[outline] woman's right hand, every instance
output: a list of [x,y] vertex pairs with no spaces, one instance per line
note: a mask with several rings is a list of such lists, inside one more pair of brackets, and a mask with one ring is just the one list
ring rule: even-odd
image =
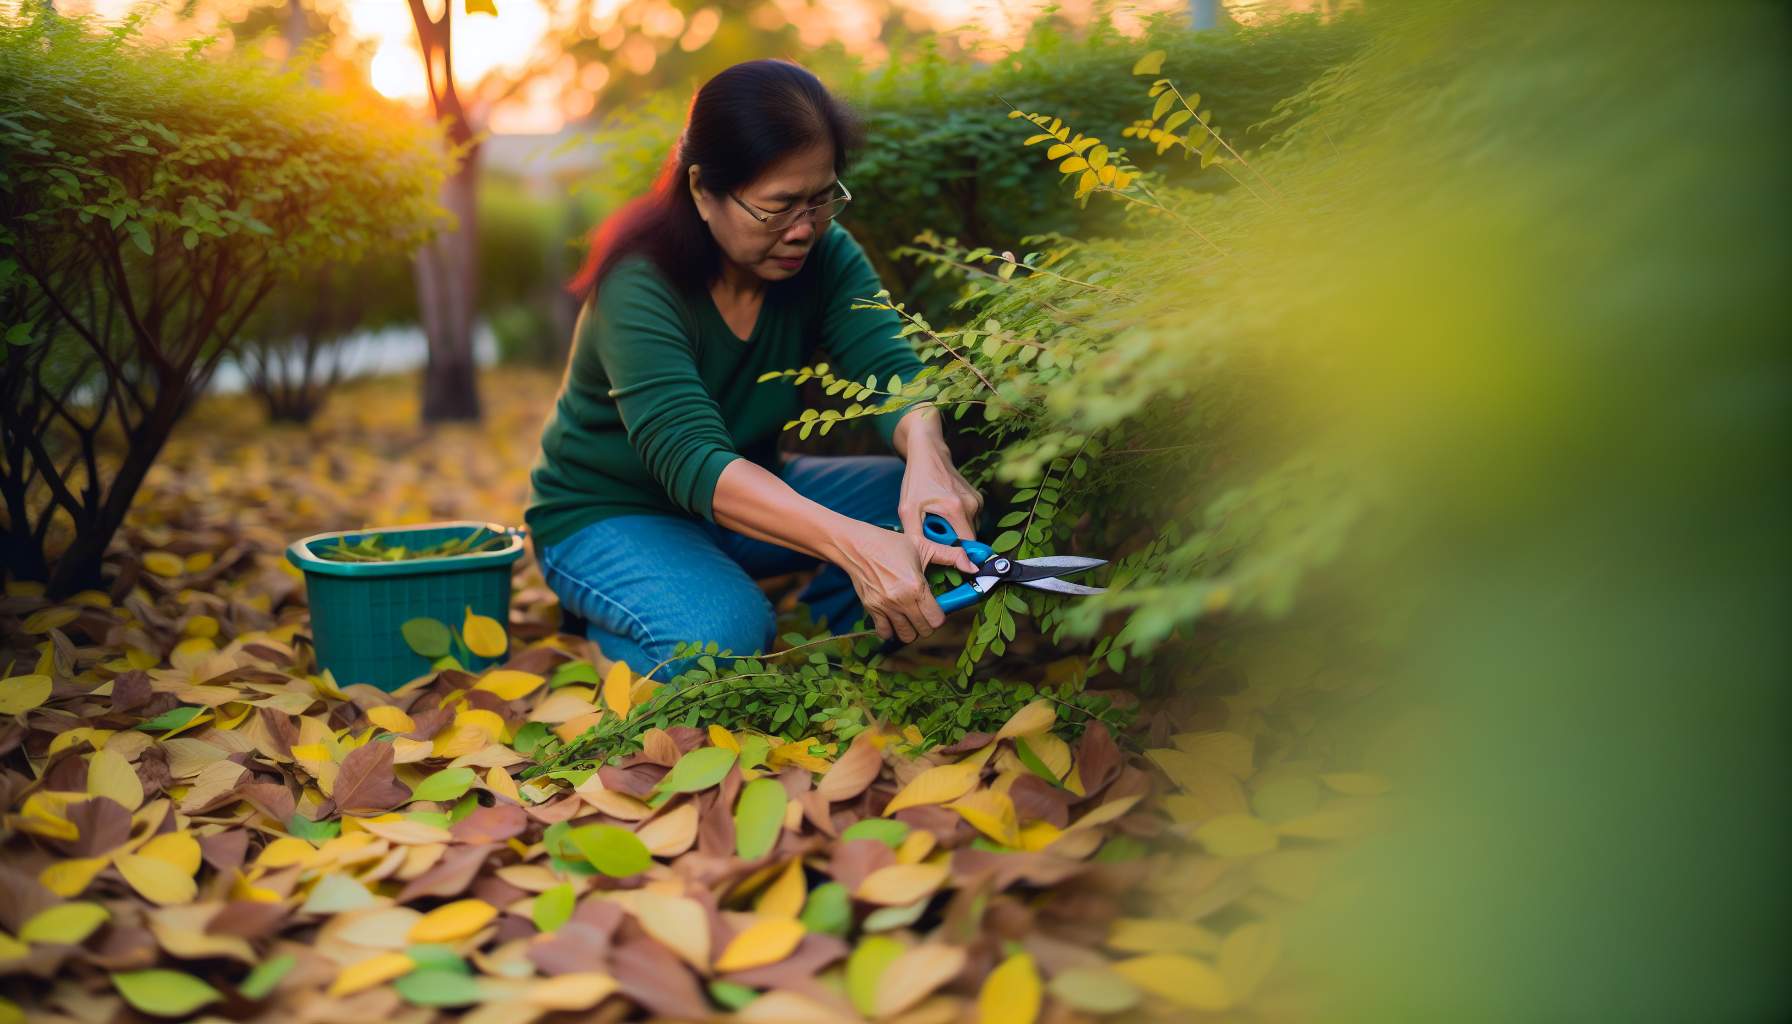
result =
[[839,556],[835,561],[848,574],[880,637],[887,641],[893,636],[906,643],[931,634],[944,623],[945,616],[923,573],[929,564],[951,566],[973,575],[978,569],[962,548],[914,538],[867,523],[856,523],[836,540]]

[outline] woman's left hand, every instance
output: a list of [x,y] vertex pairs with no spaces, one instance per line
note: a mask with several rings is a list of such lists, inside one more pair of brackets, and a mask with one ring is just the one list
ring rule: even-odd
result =
[[971,539],[975,536],[974,525],[983,503],[981,495],[966,481],[953,464],[949,452],[942,443],[918,445],[908,453],[899,500],[898,510],[903,532],[919,544],[923,542],[922,525],[925,515],[931,512],[946,518],[960,538]]

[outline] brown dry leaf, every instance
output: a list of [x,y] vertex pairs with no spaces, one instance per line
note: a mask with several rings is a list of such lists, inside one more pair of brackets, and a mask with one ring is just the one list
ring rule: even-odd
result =
[[869,733],[862,732],[855,736],[845,753],[840,756],[815,787],[822,799],[831,802],[848,800],[858,796],[875,780],[883,767],[882,753],[873,742]]
[[618,891],[612,898],[628,911],[646,933],[700,972],[709,971],[711,941],[709,919],[703,907],[692,899],[647,889]]
[[396,781],[393,759],[393,746],[387,743],[371,742],[356,748],[344,758],[337,774],[332,796],[339,808],[350,814],[370,814],[384,812],[400,805],[410,797],[410,790]]

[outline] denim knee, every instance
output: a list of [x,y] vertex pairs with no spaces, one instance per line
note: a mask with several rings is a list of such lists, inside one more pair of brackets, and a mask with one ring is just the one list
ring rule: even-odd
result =
[[673,678],[694,665],[697,655],[673,659],[673,651],[680,641],[701,646],[713,641],[720,649],[740,658],[762,653],[771,646],[776,630],[775,612],[762,590],[750,585],[735,587],[719,587],[702,594],[694,594],[673,621],[656,624],[654,642],[646,648],[656,661],[667,661],[666,671],[655,674],[662,679]]

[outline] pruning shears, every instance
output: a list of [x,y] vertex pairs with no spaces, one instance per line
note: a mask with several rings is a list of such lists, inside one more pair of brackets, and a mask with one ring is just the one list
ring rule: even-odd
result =
[[960,539],[947,519],[934,513],[926,513],[921,529],[925,538],[937,544],[960,547],[979,568],[976,574],[961,584],[935,596],[942,610],[947,614],[973,605],[987,596],[999,585],[1009,583],[1055,593],[1084,596],[1102,593],[1105,588],[1087,586],[1062,580],[1061,576],[1098,567],[1107,563],[1106,559],[1069,555],[1048,555],[1017,559],[998,554],[988,545],[978,541]]

